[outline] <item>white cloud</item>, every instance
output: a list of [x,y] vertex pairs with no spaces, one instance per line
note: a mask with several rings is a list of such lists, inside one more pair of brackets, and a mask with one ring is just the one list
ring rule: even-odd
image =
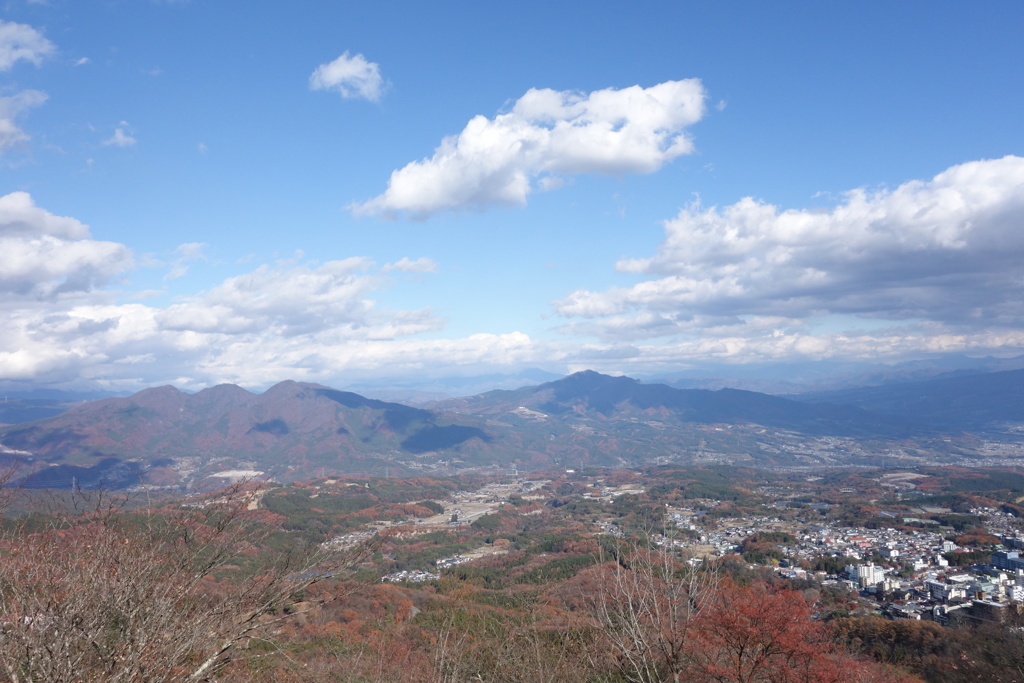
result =
[[347,336],[361,339],[411,334],[436,329],[440,323],[429,311],[379,312],[369,295],[384,284],[381,278],[368,272],[374,266],[371,260],[356,257],[317,265],[284,263],[274,266],[264,265],[245,275],[230,278],[208,292],[188,302],[171,306],[156,316],[163,329],[234,335],[270,332],[285,337],[319,332],[344,330]]
[[182,263],[174,263],[169,271],[164,275],[163,279],[166,281],[178,279],[188,274],[189,270],[189,265]]
[[103,145],[122,147],[127,147],[135,145],[137,141],[129,132],[129,124],[123,120],[115,129],[114,134],[109,138],[103,141]]
[[336,90],[342,97],[364,99],[374,102],[379,101],[385,85],[380,73],[379,65],[368,61],[361,53],[351,57],[347,51],[333,61],[318,66],[309,79],[309,87],[313,90]]
[[8,71],[19,61],[28,61],[38,66],[44,58],[50,56],[56,51],[56,47],[38,31],[30,26],[11,22],[0,21],[0,71]]
[[[317,264],[292,260],[258,267],[247,273],[227,279],[206,292],[167,307],[143,304],[140,300],[166,292],[121,293],[132,303],[114,304],[116,293],[96,288],[104,278],[131,266],[130,253],[123,245],[89,240],[88,227],[75,219],[56,216],[35,206],[24,192],[0,198],[0,306],[6,323],[0,327],[0,378],[50,383],[132,388],[170,382],[185,386],[202,386],[223,381],[238,381],[252,386],[288,378],[319,380],[334,376],[342,368],[351,368],[372,347],[384,367],[407,347],[395,343],[414,335],[440,330],[444,322],[430,310],[389,310],[378,305],[371,296],[389,282],[370,259],[352,258]],[[203,258],[205,245],[187,242],[174,251],[183,262]],[[393,266],[427,273],[432,261],[404,259]]]
[[204,243],[184,243],[178,246],[175,250],[175,258],[171,265],[171,270],[164,276],[164,280],[171,280],[180,278],[187,274],[189,270],[189,264],[192,262],[206,259],[204,251],[208,245]]
[[47,97],[45,93],[35,90],[27,90],[8,97],[0,97],[0,151],[4,150],[29,140],[29,136],[16,125],[15,119],[24,112],[33,107],[39,106],[46,101]]
[[182,259],[188,261],[200,260],[205,258],[204,250],[209,246],[207,243],[194,242],[180,244],[175,250],[175,254]]
[[[390,310],[375,300],[382,288],[407,281],[386,273],[431,273],[438,267],[430,258],[404,258],[380,266],[365,257],[308,263],[301,258],[251,268],[193,296],[162,306],[164,291],[113,292],[101,286],[134,266],[131,253],[124,245],[93,240],[85,223],[38,208],[26,192],[0,196],[0,378],[131,390],[169,382],[191,389],[228,381],[258,388],[288,378],[342,385],[358,377],[490,372],[538,366],[558,371],[580,367],[627,373],[669,371],[684,364],[812,359],[898,360],[932,353],[1008,354],[1024,352],[1024,283],[1018,264],[1024,261],[1024,232],[1018,229],[1024,210],[1024,159],[1009,158],[958,165],[928,181],[907,183],[891,191],[851,192],[830,210],[782,210],[748,199],[724,208],[687,207],[665,225],[666,239],[651,257],[621,261],[620,268],[643,282],[604,292],[578,291],[557,305],[571,333],[600,339],[599,343],[549,342],[515,331],[444,338],[444,321],[430,309]],[[174,251],[183,264],[204,258],[203,244],[186,242]]]
[[438,269],[437,263],[433,260],[426,257],[422,257],[415,260],[404,257],[395,263],[386,264],[380,269],[384,273],[395,271],[421,273],[436,273]]
[[[797,332],[752,336],[746,335],[685,341],[676,345],[649,348],[658,351],[659,356],[677,363],[683,360],[697,362],[713,360],[754,362],[761,361],[842,359],[847,360],[864,360],[873,362],[899,360],[931,354],[988,354],[994,351],[1019,353],[1024,347],[1024,331],[980,331],[958,334],[922,326],[910,328],[896,328],[885,333],[835,334],[815,335]],[[648,360],[654,361],[654,354],[645,354]],[[641,347],[646,352],[649,347]]]
[[90,240],[88,227],[73,218],[57,216],[35,206],[29,194],[21,191],[0,197],[0,295],[46,299],[63,293],[88,291],[107,282],[110,278],[133,267],[132,253],[121,244]]
[[357,214],[394,215],[401,212],[421,219],[441,211],[523,204],[536,185],[549,190],[558,183],[552,176],[592,173],[617,175],[654,172],[676,157],[690,153],[694,146],[684,130],[704,117],[706,93],[699,79],[665,82],[648,88],[605,89],[587,94],[533,88],[517,101],[511,111],[491,119],[476,115],[459,135],[445,138],[430,159],[413,162],[391,174],[386,192],[371,200],[349,207]]
[[[171,382],[189,389],[225,382],[264,386],[286,378],[333,383],[358,373],[396,373],[484,365],[505,367],[555,358],[560,352],[518,333],[473,335],[462,339],[423,339],[416,336],[439,331],[445,323],[429,309],[389,310],[374,302],[374,293],[391,284],[383,270],[427,273],[437,269],[433,260],[404,258],[380,268],[367,258],[350,258],[322,263],[301,262],[301,256],[226,279],[209,290],[167,307],[143,302],[166,291],[114,292],[100,288],[103,281],[133,266],[130,251],[123,245],[93,240],[85,223],[38,208],[27,193],[19,192],[0,197],[0,306],[5,324],[0,327],[0,379],[68,386],[133,390]],[[175,249],[176,257],[185,263],[204,258],[205,244],[185,243]],[[115,303],[120,295],[129,303]]]
[[[954,166],[930,180],[908,182],[891,191],[853,190],[831,210],[783,210],[748,197],[721,209],[691,205],[665,224],[665,239],[651,258],[626,259],[617,264],[620,271],[652,276],[634,285],[597,292],[581,289],[552,304],[558,313],[572,319],[564,331],[621,340],[675,336],[679,339],[707,337],[734,354],[803,350],[810,355],[829,355],[861,348],[884,354],[886,348],[942,346],[964,351],[982,339],[1017,344],[1024,321],[1024,282],[1019,265],[1024,262],[1024,158],[1010,156]],[[899,334],[869,334],[855,330],[844,335],[814,334],[800,325],[840,315],[900,327]],[[774,335],[750,322],[753,318],[775,317],[786,320]]]
[[79,66],[83,66],[92,62],[88,57],[82,57],[75,61],[74,66],[78,67]]
[[558,189],[565,185],[566,179],[559,176],[545,176],[538,179],[537,186],[540,191],[545,192]]
[[14,234],[27,235],[43,234],[68,239],[83,239],[89,236],[89,227],[74,218],[57,216],[37,207],[27,192],[14,192],[0,198],[0,237],[6,237]]

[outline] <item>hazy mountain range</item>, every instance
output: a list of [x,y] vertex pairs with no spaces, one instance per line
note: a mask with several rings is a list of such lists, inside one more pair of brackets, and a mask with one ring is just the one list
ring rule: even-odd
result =
[[859,407],[903,418],[938,430],[949,429],[987,433],[1015,432],[1024,418],[1024,369],[978,374],[960,374],[921,381],[811,393],[795,396],[797,400],[813,403],[823,402]]
[[537,385],[436,402],[425,408],[383,401],[314,384],[285,381],[258,395],[233,385],[219,385],[191,395],[168,386],[144,390],[133,395],[84,402],[62,413],[27,423],[0,427],[1,454],[17,469],[19,484],[32,487],[69,486],[194,485],[205,477],[226,470],[254,470],[284,480],[342,473],[406,475],[496,466],[523,469],[585,465],[620,466],[654,462],[730,461],[766,466],[868,464],[892,456],[937,461],[970,455],[980,433],[1014,439],[1024,418],[1024,369],[801,396],[798,400],[738,389],[681,389],[587,371]]

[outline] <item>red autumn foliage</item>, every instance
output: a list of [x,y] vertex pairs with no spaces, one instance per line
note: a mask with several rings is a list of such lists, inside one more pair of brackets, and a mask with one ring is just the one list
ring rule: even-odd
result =
[[738,586],[728,578],[721,583],[714,603],[700,617],[689,645],[694,677],[698,680],[743,683],[758,681],[797,683],[848,683],[854,681],[910,681],[914,679],[888,671],[876,663],[855,658],[835,645],[827,625],[814,619],[811,607],[799,593],[788,589],[773,590],[767,585]]

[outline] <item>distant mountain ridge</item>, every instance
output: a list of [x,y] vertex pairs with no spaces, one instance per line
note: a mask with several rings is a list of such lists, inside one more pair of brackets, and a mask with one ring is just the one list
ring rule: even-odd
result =
[[[125,398],[110,398],[84,404],[58,416],[26,425],[0,428],[0,438],[10,458],[50,463],[22,483],[32,487],[75,478],[81,483],[93,483],[89,470],[111,485],[124,486],[144,478],[166,461],[180,466],[175,472],[161,471],[163,480],[180,481],[184,469],[191,478],[222,469],[232,469],[241,461],[258,470],[282,474],[288,478],[311,476],[319,468],[347,471],[370,471],[387,467],[386,455],[402,450],[414,456],[438,448],[453,450],[470,439],[489,440],[490,436],[474,425],[452,424],[432,411],[379,401],[313,384],[284,381],[257,395],[233,385],[218,385],[190,395],[169,386],[147,389]],[[180,465],[195,460],[195,468]]]
[[823,402],[865,408],[912,420],[920,424],[951,430],[990,432],[1005,432],[1007,427],[1024,426],[1024,370],[1008,370],[997,372],[960,375],[880,386],[811,393],[793,396],[795,400],[816,403]]
[[1024,356],[1008,358],[977,358],[954,354],[943,354],[931,358],[895,363],[878,363],[821,361],[813,363],[779,363],[742,365],[714,364],[681,373],[643,377],[644,381],[665,384],[680,389],[699,388],[709,389],[734,388],[787,396],[850,390],[961,376],[984,374],[1013,370],[1024,369]]
[[613,377],[585,370],[557,381],[511,391],[497,390],[468,399],[439,402],[437,406],[472,415],[493,414],[517,405],[555,416],[571,414],[592,416],[601,419],[628,414],[635,417],[644,414],[683,423],[713,424],[718,423],[734,424],[747,423],[795,431],[810,435],[826,434],[902,438],[913,436],[924,431],[911,423],[863,410],[825,405],[804,405],[787,399],[760,393],[733,389],[676,389],[663,384],[646,384],[628,377]]
[[257,395],[233,385],[218,385],[191,395],[169,386],[146,389],[134,395],[88,402],[56,416],[24,424],[0,427],[0,458],[20,468],[22,486],[129,486],[139,483],[169,486],[192,485],[221,470],[257,470],[283,480],[343,473],[407,476],[418,472],[439,473],[475,467],[515,467],[521,470],[572,465],[632,466],[660,462],[722,462],[766,466],[869,464],[895,453],[924,462],[963,458],[973,438],[961,433],[965,425],[983,425],[1019,417],[1024,405],[1024,370],[890,386],[793,399],[734,389],[680,389],[587,371],[538,385],[437,402],[428,409],[374,399],[320,385],[286,380]]

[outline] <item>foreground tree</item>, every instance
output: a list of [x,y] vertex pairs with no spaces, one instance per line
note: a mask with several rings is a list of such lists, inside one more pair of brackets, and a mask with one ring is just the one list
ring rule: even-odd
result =
[[255,491],[240,485],[191,507],[179,507],[158,513],[128,514],[121,503],[102,495],[91,498],[84,509],[78,497],[76,513],[51,516],[42,529],[18,527],[4,536],[0,553],[0,661],[8,679],[14,683],[72,681],[207,681],[229,662],[240,647],[261,639],[270,640],[278,620],[299,591],[360,560],[369,548],[334,551],[314,546],[295,545],[276,554],[261,552],[266,528],[251,521],[247,508]]
[[[637,545],[623,544],[616,549],[615,559],[596,566],[584,587],[582,600],[598,633],[595,651],[611,653],[610,663],[618,678],[640,682],[669,681],[717,681],[723,683],[844,683],[917,680],[863,658],[858,658],[836,644],[829,626],[814,618],[812,606],[802,594],[789,589],[779,589],[759,580],[740,586],[718,565],[698,566],[647,541]],[[609,662],[593,658],[591,670],[599,673]]]
[[683,681],[688,668],[688,648],[691,636],[704,612],[714,601],[719,581],[718,573],[714,568],[697,566],[648,542],[638,546],[623,546],[617,549],[615,560],[602,563],[596,569],[584,600],[620,675],[630,681]]
[[739,683],[767,682],[772,683],[875,683],[919,680],[895,670],[888,669],[873,661],[856,657],[836,644],[828,625],[814,618],[812,607],[800,593],[787,588],[777,589],[763,583],[739,586],[727,577],[720,585],[715,600],[702,615],[701,626],[689,643],[690,674],[693,680]]

